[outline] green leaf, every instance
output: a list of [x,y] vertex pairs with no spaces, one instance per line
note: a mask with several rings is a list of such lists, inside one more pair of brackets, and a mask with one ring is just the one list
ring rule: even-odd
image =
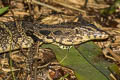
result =
[[112,6],[111,4],[110,7],[102,9],[101,11],[100,9],[100,13],[104,15],[110,15],[114,13],[114,11],[115,13],[118,7],[119,9],[120,5],[120,0],[115,0],[115,1]]
[[1,15],[7,11],[8,11],[9,7],[3,7],[5,8],[0,8],[0,15]]
[[102,50],[96,45],[91,41],[92,42],[88,42],[84,44],[82,44],[77,48],[80,54],[92,65],[97,69],[109,79],[111,79],[109,75],[110,75],[111,72],[108,70],[108,67],[112,65],[112,63],[107,62],[109,61],[104,60],[103,56],[102,58],[103,54],[102,56]]
[[[57,59],[60,63],[62,65],[70,68],[74,70],[76,77],[77,75],[78,80],[109,80],[108,77],[107,77],[92,65],[77,51],[78,50],[73,47],[69,50],[65,50],[61,49],[58,47],[54,45],[50,44],[45,44],[41,46],[43,47],[41,48],[51,48],[55,54]],[[91,54],[93,53],[88,52]]]
[[112,64],[109,68],[113,74],[116,74],[114,75],[119,76],[120,79],[120,73],[119,66],[115,64],[113,66]]

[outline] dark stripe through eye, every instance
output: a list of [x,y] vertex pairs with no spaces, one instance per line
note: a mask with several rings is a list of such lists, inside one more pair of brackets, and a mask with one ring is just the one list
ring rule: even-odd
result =
[[53,39],[53,37],[48,36],[45,38],[49,39]]
[[40,33],[47,36],[52,32],[48,30],[40,30]]

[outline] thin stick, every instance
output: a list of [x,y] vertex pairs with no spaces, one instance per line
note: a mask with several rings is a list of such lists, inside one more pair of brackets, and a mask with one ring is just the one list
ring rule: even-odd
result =
[[58,12],[63,12],[61,10],[49,5],[39,2],[35,0],[32,0],[33,3],[43,6],[47,7]]

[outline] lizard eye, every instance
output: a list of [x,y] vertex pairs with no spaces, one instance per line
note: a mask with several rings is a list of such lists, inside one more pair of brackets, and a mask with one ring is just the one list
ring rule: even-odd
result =
[[62,35],[63,34],[62,31],[58,30],[56,31],[54,31],[53,34],[58,35]]

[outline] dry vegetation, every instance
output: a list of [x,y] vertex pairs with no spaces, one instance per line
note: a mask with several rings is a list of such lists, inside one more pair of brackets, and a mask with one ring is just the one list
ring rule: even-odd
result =
[[[35,21],[36,20],[40,22],[38,23],[44,24],[48,24],[50,25],[57,24],[65,22],[76,22],[78,21],[80,17],[78,16],[82,15],[83,18],[89,22],[94,24],[98,27],[109,33],[111,36],[109,37],[111,38],[106,41],[96,42],[96,44],[100,46],[101,50],[102,48],[103,50],[104,55],[107,60],[116,63],[118,66],[120,63],[120,6],[116,9],[114,13],[110,14],[104,14],[100,11],[111,6],[114,2],[114,0],[88,0],[86,8],[85,5],[85,0],[39,0],[41,1],[33,0],[18,0],[14,1],[10,0],[6,0],[4,1],[0,1],[0,7],[10,6],[9,11],[0,17],[0,21],[8,22],[9,21],[14,21],[14,19],[21,20]],[[34,80],[49,80],[47,79],[53,80],[57,80],[66,75],[65,74],[65,73],[69,73],[69,76],[64,80],[77,80],[74,75],[74,74],[70,69],[60,66],[56,61],[52,51],[48,49],[40,49],[36,50],[38,51],[36,55],[32,60],[35,60],[28,63],[26,61],[28,57],[26,56],[31,56],[33,55],[25,54],[23,53],[29,53],[29,51],[25,49],[25,50],[13,52],[14,53],[10,54],[10,58],[8,58],[8,54],[1,54],[0,57],[0,80],[13,80],[13,76],[12,78],[10,63],[11,63],[9,60],[11,57],[13,65],[12,69],[15,75],[15,78],[18,78],[18,80],[32,80],[31,77],[32,74],[33,77],[34,75]],[[36,68],[34,71],[32,71],[31,76],[29,73],[28,72],[32,70],[27,70],[28,68],[25,66],[32,62],[35,63],[32,65],[37,66],[38,70],[36,72]],[[116,76],[113,76],[111,77],[115,79],[113,80],[117,80]],[[52,66],[52,68],[50,69],[48,68]],[[53,64],[57,64],[58,65],[53,65]],[[119,78],[120,80],[120,75]]]

